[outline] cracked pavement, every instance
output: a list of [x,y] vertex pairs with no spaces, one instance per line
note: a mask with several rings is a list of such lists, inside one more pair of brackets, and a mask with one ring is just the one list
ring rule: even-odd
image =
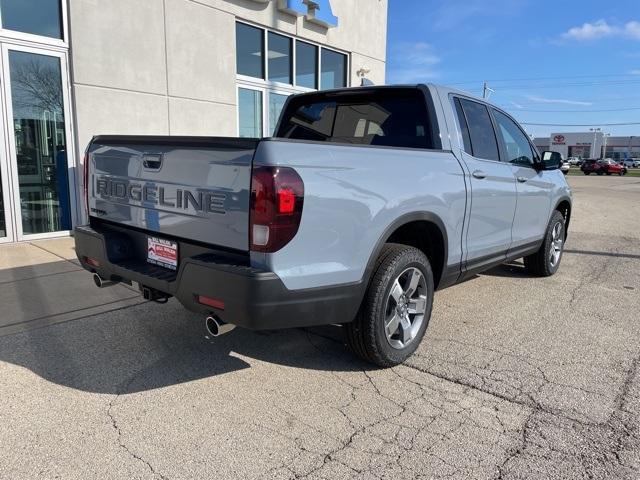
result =
[[[133,303],[51,325],[29,325],[0,337],[0,478],[267,479],[406,479],[421,478],[526,479],[640,479],[640,182],[633,178],[570,177],[575,199],[569,239],[558,275],[547,279],[529,278],[518,261],[436,294],[431,324],[418,351],[405,365],[382,371],[353,358],[344,346],[339,326],[266,332],[235,331],[218,339],[206,339],[203,319],[183,310],[174,300],[165,305]],[[86,296],[95,292],[87,275]]]

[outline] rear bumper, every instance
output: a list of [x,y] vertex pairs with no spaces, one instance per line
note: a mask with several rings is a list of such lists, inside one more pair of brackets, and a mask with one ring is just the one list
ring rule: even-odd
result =
[[[144,260],[135,259],[136,255],[130,254],[137,248],[130,246],[140,240],[132,237],[145,235],[135,232],[130,239],[126,231],[106,229],[96,230],[87,225],[75,228],[76,254],[83,267],[88,271],[97,273],[105,279],[137,283],[175,297],[187,309],[204,315],[215,313],[226,322],[254,330],[311,326],[350,322],[354,318],[364,293],[362,283],[298,290],[288,290],[282,281],[275,273],[250,267],[223,253],[211,251],[180,259],[179,270],[175,272],[149,264]],[[224,302],[224,309],[217,309],[198,303],[197,296],[204,296]],[[100,262],[98,267],[86,263],[86,256]]]

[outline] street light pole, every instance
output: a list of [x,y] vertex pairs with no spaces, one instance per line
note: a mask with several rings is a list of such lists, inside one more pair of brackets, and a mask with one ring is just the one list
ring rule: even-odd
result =
[[601,131],[601,128],[590,128],[589,130],[594,132],[594,138],[592,146],[592,158],[594,158],[595,160],[596,154],[596,140],[597,132]]
[[611,135],[608,133],[603,133],[603,148],[602,159],[603,159],[607,158],[606,153],[607,138]]

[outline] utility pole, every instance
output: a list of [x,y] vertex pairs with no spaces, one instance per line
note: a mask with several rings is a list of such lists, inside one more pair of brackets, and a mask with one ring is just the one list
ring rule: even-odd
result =
[[485,81],[483,84],[483,99],[487,99],[489,98],[491,93],[495,91],[489,87],[487,82]]

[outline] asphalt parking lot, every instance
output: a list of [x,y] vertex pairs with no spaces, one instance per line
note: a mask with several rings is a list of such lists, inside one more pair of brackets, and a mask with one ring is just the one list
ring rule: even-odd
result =
[[550,279],[529,278],[519,263],[508,265],[436,294],[433,316],[424,342],[406,365],[379,371],[355,359],[344,347],[339,327],[254,333],[238,330],[218,339],[206,339],[203,319],[184,311],[176,302],[163,305],[142,303],[133,291],[122,286],[99,291],[74,262],[69,241],[36,244],[43,257],[35,266],[21,264],[22,247],[2,247],[0,337],[0,479],[60,478],[221,479],[278,478],[478,478],[552,478],[639,479],[640,471],[640,179],[627,177],[568,177],[574,191],[574,209],[569,238],[559,273]]

